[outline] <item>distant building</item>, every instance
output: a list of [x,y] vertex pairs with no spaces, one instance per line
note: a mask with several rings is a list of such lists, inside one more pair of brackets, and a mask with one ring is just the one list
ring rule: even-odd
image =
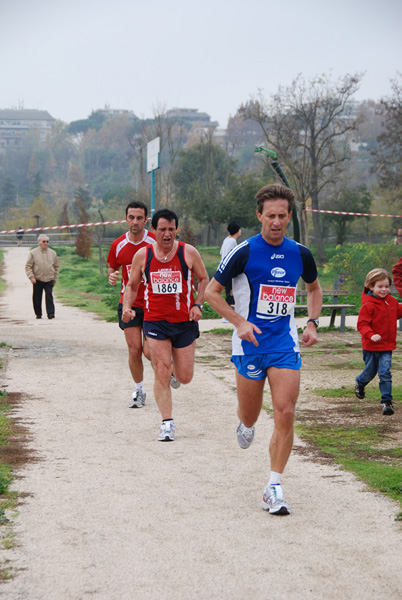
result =
[[210,127],[217,128],[219,123],[215,121],[211,121],[211,117],[206,113],[199,113],[198,109],[188,108],[178,108],[176,107],[166,111],[167,118],[176,121],[181,124],[188,126],[189,129],[196,123],[201,123],[203,127],[207,128]]
[[14,109],[0,109],[0,152],[4,152],[8,149],[17,149],[23,147],[23,139],[26,133],[31,130],[38,130],[41,140],[45,139],[48,132],[50,131],[52,122],[56,120],[46,111],[31,109],[24,109],[20,110]]
[[136,121],[140,119],[131,111],[127,109],[113,109],[108,106],[106,106],[102,109],[98,109],[94,112],[102,115],[106,118],[108,118],[120,116],[126,116],[131,120],[132,120]]

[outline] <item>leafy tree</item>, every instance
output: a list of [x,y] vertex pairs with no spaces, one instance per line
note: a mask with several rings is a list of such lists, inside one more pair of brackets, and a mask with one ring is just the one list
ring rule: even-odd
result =
[[[280,87],[268,104],[263,98],[242,105],[239,110],[243,117],[258,122],[264,134],[268,147],[276,151],[287,172],[290,183],[298,201],[298,209],[305,216],[306,201],[311,198],[313,209],[320,209],[320,194],[323,189],[333,183],[342,170],[344,164],[350,157],[350,134],[357,128],[357,120],[353,115],[353,108],[350,99],[357,90],[362,76],[358,74],[346,76],[334,83],[325,74],[307,82],[299,75],[289,87]],[[313,220],[318,262],[322,264],[326,258],[318,213],[313,213]],[[307,221],[301,218],[301,235],[303,243],[308,243]]]
[[105,114],[99,111],[93,111],[87,119],[83,119],[71,122],[67,129],[68,133],[73,134],[86,133],[89,129],[100,130],[106,118]]
[[[74,205],[79,223],[87,223],[89,220],[89,210],[91,203],[91,198],[86,190],[81,187],[76,189]],[[80,227],[76,237],[76,252],[78,256],[89,258],[91,257],[91,253],[92,236],[88,227]]]
[[38,198],[42,195],[44,191],[43,186],[41,173],[38,170],[32,177],[31,182],[30,190],[29,190],[31,195],[34,199]]
[[400,256],[400,252],[397,246],[376,244],[372,244],[364,242],[353,244],[346,244],[337,248],[337,251],[324,268],[324,273],[333,271],[342,274],[347,288],[354,293],[361,293],[367,273],[374,268],[384,268],[391,273],[392,267],[398,260]]
[[183,145],[187,132],[186,127],[168,116],[165,108],[161,106],[154,109],[154,119],[141,120],[132,124],[129,139],[131,150],[132,165],[133,165],[138,193],[138,199],[150,198],[150,178],[146,171],[146,162],[147,144],[158,136],[160,140],[160,168],[155,173],[155,189],[156,205],[171,203],[172,191],[172,175],[175,162]]
[[235,219],[243,228],[255,228],[259,229],[256,214],[256,202],[255,197],[258,190],[269,182],[274,180],[273,173],[266,176],[250,172],[242,172],[231,176],[227,190],[221,202],[217,207],[216,213],[216,217],[219,221],[225,223]]
[[16,202],[17,189],[15,184],[13,180],[8,177],[6,177],[2,185],[1,194],[1,203],[0,205],[2,209],[8,207],[12,207]]
[[130,148],[128,137],[132,122],[124,115],[111,117],[103,122],[102,126],[99,130],[89,129],[81,138],[77,155],[76,162],[84,176],[93,194],[101,197],[107,189],[121,185],[128,185],[132,183],[132,175],[130,171]]
[[377,172],[379,176],[381,186],[390,192],[390,199],[392,204],[396,207],[401,206],[402,196],[402,74],[398,72],[395,78],[391,80],[392,96],[381,99],[381,112],[383,119],[383,131],[377,138],[379,146],[378,151],[373,153],[376,160]]
[[[365,186],[362,186],[354,189],[345,189],[339,192],[331,201],[331,210],[347,212],[369,213],[372,201],[372,196]],[[337,242],[338,246],[343,244],[350,229],[350,224],[356,219],[369,218],[347,214],[337,215],[339,214],[328,214],[325,219],[331,223],[336,233]]]
[[227,156],[223,149],[214,143],[211,136],[207,136],[202,142],[180,152],[172,177],[173,183],[175,187],[177,203],[183,216],[189,215],[208,226],[207,243],[209,244],[210,229],[222,219],[222,211],[218,214],[218,208],[224,198],[230,176],[234,168],[233,162]]

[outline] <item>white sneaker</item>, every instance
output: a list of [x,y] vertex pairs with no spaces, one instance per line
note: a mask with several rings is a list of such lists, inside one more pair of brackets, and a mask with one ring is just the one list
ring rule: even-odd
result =
[[224,318],[222,318],[222,322],[225,323],[229,323],[228,319]]
[[250,428],[246,427],[242,422],[240,422],[236,432],[237,434],[237,440],[239,445],[242,449],[246,449],[250,446],[253,441],[255,433],[255,427],[253,426]]
[[137,390],[132,394],[132,398],[129,404],[130,409],[131,408],[140,408],[144,406],[146,398],[146,394],[145,390]]
[[181,385],[181,383],[175,378],[174,374],[172,374],[170,380],[170,386],[174,389],[178,389]]
[[176,428],[173,420],[168,420],[170,421],[163,421],[160,428],[160,432],[158,437],[158,441],[167,442],[174,441]]
[[283,496],[283,492],[282,488],[280,484],[273,485],[267,485],[264,491],[262,505],[263,510],[269,511],[270,514],[279,515],[286,515],[290,514],[290,508],[284,500]]

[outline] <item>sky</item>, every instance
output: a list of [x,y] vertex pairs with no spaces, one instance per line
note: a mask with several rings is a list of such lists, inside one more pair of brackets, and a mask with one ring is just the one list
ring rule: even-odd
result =
[[402,2],[398,0],[206,0],[199,2],[187,0],[39,0],[0,0],[0,108],[18,108],[47,110],[54,118],[67,122],[86,118],[94,110],[106,107],[131,110],[140,118],[152,117],[155,112],[176,107],[197,109],[208,114],[224,129],[240,105],[261,92],[267,100],[281,86],[288,86],[300,73],[307,81],[322,73],[331,74],[334,81],[348,74],[365,73],[359,90],[353,98],[378,100],[391,94],[390,80],[402,69]]

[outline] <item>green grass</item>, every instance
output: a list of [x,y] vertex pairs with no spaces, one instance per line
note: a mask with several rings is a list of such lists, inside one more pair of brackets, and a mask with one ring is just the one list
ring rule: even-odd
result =
[[[354,398],[354,387],[346,386],[335,388],[315,388],[311,391],[316,395],[329,398],[339,398],[350,397]],[[378,386],[373,382],[365,388],[366,399],[380,402],[380,394]],[[402,397],[402,385],[393,385],[392,387],[393,395],[397,398]],[[361,370],[363,370],[364,366],[363,363]]]
[[[107,277],[107,267],[105,261],[103,278],[100,275],[97,249],[93,249],[93,257],[88,259],[77,256],[73,247],[64,247],[57,250],[60,260],[60,272],[58,281],[54,289],[55,294],[60,301],[69,306],[77,307],[95,313],[101,318],[109,322],[117,322],[117,307],[119,303],[120,291],[120,282],[115,286],[110,286]],[[204,307],[203,319],[213,319],[220,318],[207,302]],[[101,252],[106,258],[109,248],[105,246]]]
[[[1,459],[0,464],[0,526],[8,522],[8,520],[5,514],[5,509],[9,507],[10,500],[13,496],[9,491],[9,487],[14,478],[13,469]],[[10,409],[7,399],[7,392],[3,390],[0,390],[0,454],[1,452],[1,447],[8,446],[10,438],[13,433],[13,429],[12,422],[9,415]]]
[[212,247],[204,246],[196,246],[201,255],[203,261],[208,273],[208,274],[211,279],[216,271],[221,259],[219,252],[221,247],[216,246]]
[[[298,423],[295,431],[303,438],[311,442],[319,449],[332,457],[342,468],[355,474],[369,485],[371,489],[380,491],[400,503],[402,510],[402,448],[382,449],[380,445],[383,437],[380,425],[367,427],[352,427],[334,426],[330,427],[326,424],[307,425]],[[397,517],[399,521],[402,516],[402,511]]]
[[[314,388],[311,393],[324,398],[341,399],[341,403],[328,404],[324,413],[320,411],[300,411],[295,429],[298,435],[312,444],[317,449],[332,459],[344,469],[353,473],[362,480],[372,489],[380,492],[399,502],[402,509],[402,449],[399,438],[389,430],[390,421],[381,421],[371,424],[362,421],[369,419],[370,406],[377,406],[380,412],[380,395],[377,384],[366,387],[366,397],[364,401],[354,401],[354,387],[346,386],[334,388]],[[393,385],[393,393],[397,399],[402,396],[402,385]],[[353,425],[357,415],[361,424]],[[402,520],[402,510],[395,519]]]
[[[87,259],[77,256],[74,247],[64,247],[56,249],[61,261],[59,280],[54,291],[58,299],[69,306],[75,306],[94,313],[107,321],[117,322],[116,310],[119,300],[119,293],[120,285],[110,286],[107,279],[107,271],[106,258],[109,250],[109,246],[103,246],[102,251],[104,266],[104,273],[102,278],[100,275],[98,249],[94,247],[92,258]],[[210,279],[214,274],[220,262],[219,247],[211,247],[199,246],[198,248],[208,272]],[[360,295],[349,295],[342,298],[342,303],[355,304],[355,309],[348,309],[347,314],[358,314],[360,306]],[[203,314],[203,319],[216,319],[221,317],[206,303]],[[331,315],[331,309],[325,309],[325,304],[331,304],[333,301],[332,297],[324,297],[322,315]],[[332,289],[333,281],[325,281],[321,286]],[[323,327],[323,331],[329,329]]]
[[[81,308],[94,313],[106,321],[117,322],[117,308],[119,301],[120,285],[112,286],[108,283],[106,260],[104,263],[103,276],[100,275],[99,262],[97,249],[93,249],[93,257],[88,259],[77,256],[73,247],[64,247],[57,250],[60,260],[60,272],[58,281],[54,289],[55,294],[60,301],[67,305]],[[104,246],[101,253],[105,259],[109,248]]]

